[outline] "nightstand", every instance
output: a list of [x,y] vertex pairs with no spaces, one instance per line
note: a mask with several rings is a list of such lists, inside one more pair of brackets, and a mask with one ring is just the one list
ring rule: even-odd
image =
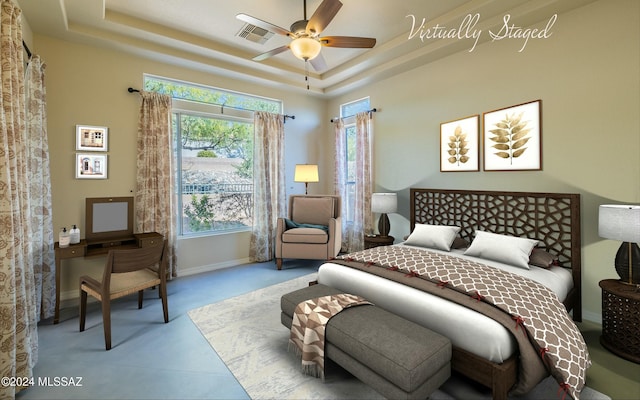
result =
[[600,280],[599,285],[602,289],[602,334],[599,340],[604,347],[616,355],[636,363],[640,363],[640,288],[637,286],[625,284],[616,279]]
[[364,248],[367,249],[376,247],[380,246],[391,245],[393,244],[395,240],[393,236],[388,236],[384,237],[379,235],[369,236],[365,235],[364,240]]

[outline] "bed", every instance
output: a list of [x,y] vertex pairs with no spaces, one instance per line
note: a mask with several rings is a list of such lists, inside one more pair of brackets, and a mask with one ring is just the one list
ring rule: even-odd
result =
[[[546,252],[556,255],[558,266],[546,269],[539,280],[551,289],[576,321],[581,321],[580,195],[576,194],[450,190],[411,188],[410,193],[410,220],[412,233],[417,225],[460,226],[459,238],[471,243],[478,229],[499,234],[536,239]],[[459,373],[492,389],[494,399],[506,399],[511,387],[532,385],[518,381],[525,379],[540,381],[544,376],[522,377],[521,351],[516,340],[521,340],[499,324],[480,314],[414,288],[371,274],[366,270],[350,268],[334,261],[321,265],[318,274],[319,283],[363,296],[378,305],[450,338],[454,346],[452,368]],[[491,261],[486,263],[499,268],[505,267]],[[532,271],[523,274],[537,274],[534,267]]]

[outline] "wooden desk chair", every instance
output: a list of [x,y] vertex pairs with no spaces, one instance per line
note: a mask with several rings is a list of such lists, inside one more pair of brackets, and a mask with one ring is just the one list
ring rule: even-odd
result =
[[105,343],[106,350],[111,350],[111,300],[138,292],[138,309],[142,308],[144,289],[158,286],[164,314],[164,322],[168,323],[168,311],[166,287],[167,250],[167,242],[165,239],[162,245],[122,250],[111,250],[108,254],[101,282],[89,276],[80,276],[80,332],[84,331],[85,327],[87,295],[89,294],[101,302],[103,319]]

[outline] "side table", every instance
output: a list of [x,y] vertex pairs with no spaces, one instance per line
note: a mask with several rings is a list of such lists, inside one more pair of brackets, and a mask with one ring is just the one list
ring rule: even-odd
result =
[[364,248],[367,249],[376,247],[380,246],[391,245],[393,244],[395,240],[393,236],[380,236],[382,235],[369,236],[365,235],[364,240]]
[[608,279],[600,281],[599,285],[602,289],[602,334],[600,338],[601,345],[618,356],[636,363],[640,363],[640,287],[623,283],[618,280]]

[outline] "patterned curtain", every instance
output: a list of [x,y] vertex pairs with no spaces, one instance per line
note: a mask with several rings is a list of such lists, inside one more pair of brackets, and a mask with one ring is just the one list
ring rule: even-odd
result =
[[172,147],[171,122],[171,97],[160,93],[141,91],[142,100],[139,119],[137,145],[137,179],[135,199],[136,215],[136,232],[156,232],[162,234],[168,242],[169,250],[169,275],[173,277],[177,276],[177,268],[175,255],[176,231],[175,206],[176,202],[174,186],[175,178],[175,165]]
[[351,221],[346,217],[347,213],[343,212],[342,225],[342,250],[348,253],[364,249],[364,233],[372,230],[371,202],[372,190],[372,170],[371,163],[372,151],[371,147],[372,129],[370,121],[371,117],[369,112],[356,113],[355,163],[352,167],[354,185],[347,184],[347,144],[346,131],[343,119],[337,119],[335,126],[335,166],[334,170],[335,182],[334,192],[342,197],[344,210],[352,210],[353,220]]
[[[0,12],[0,62],[2,66],[0,80],[0,232],[0,326],[0,377],[33,377],[32,367],[37,363],[38,351],[36,291],[34,287],[33,254],[29,238],[32,224],[29,200],[29,188],[31,167],[28,163],[25,109],[24,65],[22,43],[21,11],[12,0],[2,0]],[[12,398],[22,389],[0,384],[0,398]]]
[[254,190],[253,229],[250,244],[250,258],[256,262],[264,262],[274,259],[275,241],[275,232],[278,217],[284,216],[286,203],[285,197],[284,160],[284,121],[282,115],[265,112],[254,112],[254,168],[253,172]]
[[48,318],[54,315],[55,307],[55,279],[54,234],[52,216],[51,183],[47,132],[46,91],[44,80],[46,66],[37,55],[33,55],[27,67],[25,81],[26,91],[26,128],[28,143],[27,165],[29,166],[29,189],[30,193],[31,231],[30,240],[34,259],[33,263],[38,312],[38,316],[42,318]]

